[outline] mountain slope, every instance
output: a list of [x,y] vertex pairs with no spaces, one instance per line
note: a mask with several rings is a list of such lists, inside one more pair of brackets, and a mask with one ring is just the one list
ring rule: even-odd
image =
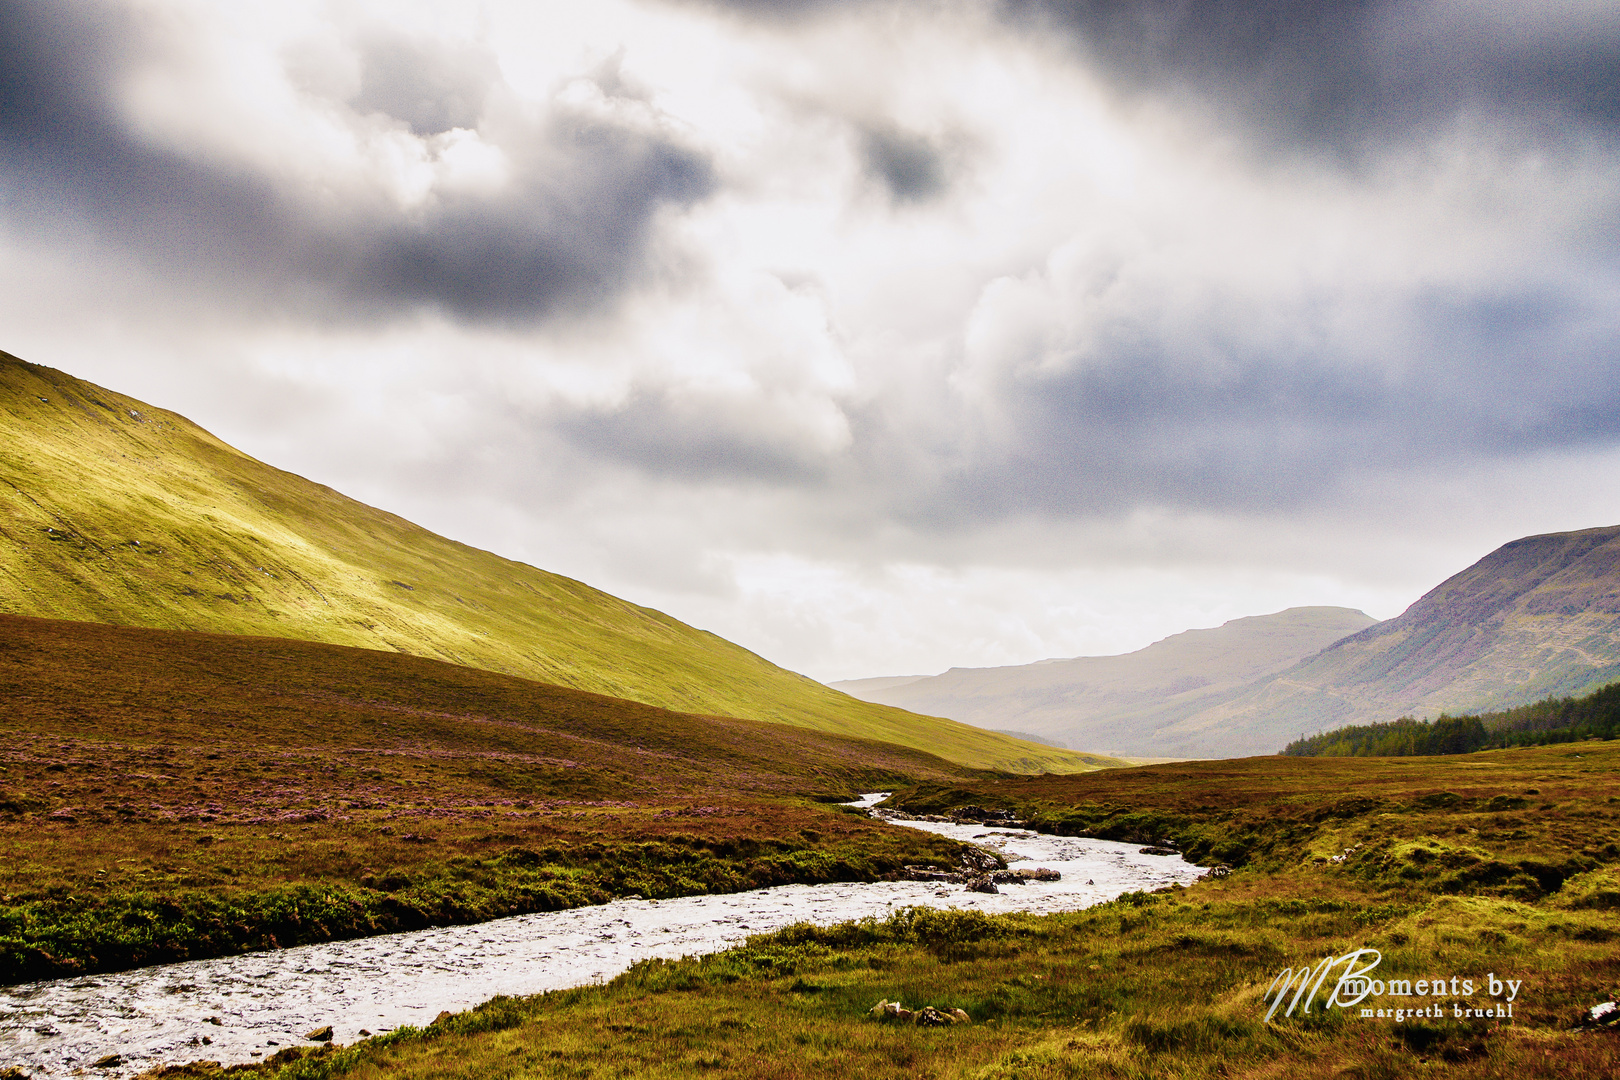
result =
[[934,677],[861,680],[834,686],[870,700],[995,728],[1010,728],[1118,754],[1226,756],[1218,745],[1165,749],[1156,731],[1249,690],[1254,683],[1373,623],[1364,613],[1343,608],[1310,607],[1230,621],[1218,628],[1186,631],[1129,654],[1044,661],[1029,665],[983,669],[954,669]]
[[1424,595],[1403,614],[1346,638],[1244,695],[1190,717],[1162,734],[1170,743],[1219,740],[1252,753],[1273,752],[1301,734],[1342,725],[1395,719],[1403,715],[1429,716],[1498,710],[1556,695],[1581,695],[1620,678],[1620,526],[1528,537],[1505,545]]
[[238,452],[180,416],[0,352],[0,612],[112,624],[286,637],[410,653],[692,713],[729,715],[881,740],[928,751],[964,764],[1028,772],[1084,770],[1112,763],[856,700],[774,665],[728,641],[560,576],[460,544]]

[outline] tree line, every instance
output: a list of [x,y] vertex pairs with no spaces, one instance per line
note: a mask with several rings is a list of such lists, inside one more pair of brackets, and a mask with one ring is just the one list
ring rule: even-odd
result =
[[1604,739],[1620,738],[1620,681],[1580,698],[1550,698],[1504,711],[1454,717],[1444,714],[1433,720],[1419,720],[1409,717],[1366,725],[1351,725],[1291,742],[1281,753],[1288,756],[1420,756],[1468,753],[1480,750],[1578,741],[1593,737]]

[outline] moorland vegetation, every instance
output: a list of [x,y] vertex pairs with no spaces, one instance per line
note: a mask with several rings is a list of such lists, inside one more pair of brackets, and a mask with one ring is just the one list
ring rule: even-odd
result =
[[[520,1077],[930,1077],[956,1079],[1209,1077],[1510,1077],[1527,1080],[1620,1075],[1620,1032],[1583,1023],[1591,1008],[1620,992],[1620,742],[1593,741],[1462,756],[1388,759],[1271,757],[1169,764],[1071,777],[928,777],[897,791],[889,804],[923,814],[969,804],[1008,808],[1044,829],[1176,847],[1219,872],[1190,887],[1135,894],[1072,915],[988,917],[973,911],[907,911],[883,921],[793,927],[712,957],[642,963],[611,983],[522,999],[498,998],[477,1009],[345,1047],[289,1048],[258,1071],[287,1080]],[[1384,977],[1468,976],[1481,982],[1471,1005],[1486,1005],[1486,974],[1518,983],[1513,1019],[1454,1018],[1449,994],[1443,1015],[1396,1021],[1322,1007],[1265,1022],[1267,987],[1282,969],[1361,948],[1378,948]],[[868,1015],[880,999],[964,1009],[973,1023],[940,1027],[895,1024]],[[203,1063],[161,1075],[212,1076],[220,1069]]]
[[410,656],[280,639],[122,628],[0,615],[0,980],[9,981],[107,970],[581,905],[634,894],[655,897],[890,876],[907,863],[953,861],[960,845],[914,831],[892,829],[831,804],[854,793],[932,777],[949,781],[974,772],[904,747],[733,718],[692,715]]

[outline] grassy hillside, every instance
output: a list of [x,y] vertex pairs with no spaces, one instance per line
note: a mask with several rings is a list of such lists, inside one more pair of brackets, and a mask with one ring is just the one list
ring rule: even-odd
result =
[[[1176,841],[1207,863],[1229,862],[1231,874],[1049,918],[930,910],[835,927],[795,926],[709,958],[644,962],[610,983],[523,999],[501,998],[423,1029],[406,1028],[347,1047],[288,1047],[258,1071],[288,1080],[512,1077],[581,1080],[627,1076],[756,1078],[931,1077],[941,1080],[1157,1080],[1165,1077],[1329,1080],[1414,1077],[1562,1080],[1620,1075],[1620,1031],[1580,1023],[1620,989],[1620,953],[1614,915],[1620,903],[1620,743],[1589,743],[1460,757],[1388,760],[1269,758],[1180,764],[1070,776],[920,784],[895,799],[917,811],[998,802],[1075,833]],[[1267,990],[1282,970],[1365,948],[1379,950],[1375,989],[1353,1009],[1327,1005],[1340,965],[1307,1010],[1267,1018]],[[972,1023],[933,1027],[880,1020],[868,1012],[881,999],[965,1010]],[[1500,1007],[1512,993],[1512,1020],[1466,1015]],[[163,1076],[222,1076],[218,1064]],[[1404,998],[1392,985],[1397,978],[1424,986]]]
[[420,658],[290,640],[134,629],[0,615],[0,980],[98,970],[578,905],[630,893],[653,896],[726,891],[784,882],[871,879],[913,862],[954,858],[954,845],[828,807],[823,801],[900,783],[978,775],[909,748],[732,718],[695,716]]
[[0,612],[124,625],[277,636],[409,653],[683,711],[729,715],[877,739],[926,750],[964,764],[1026,772],[1083,770],[1113,763],[851,698],[779,667],[723,639],[573,581],[450,540],[240,453],[177,415],[0,352]]
[[1335,607],[1299,607],[1268,615],[1232,620],[1217,628],[1186,631],[1129,654],[1044,661],[1036,664],[982,669],[954,669],[934,677],[864,680],[836,686],[866,699],[932,715],[946,716],[987,728],[1027,732],[1114,754],[1204,757],[1231,756],[1235,751],[1222,739],[1181,739],[1169,746],[1159,732],[1177,722],[1248,691],[1257,682],[1374,623],[1361,611]]
[[1290,740],[1327,728],[1414,716],[1500,711],[1552,696],[1582,696],[1620,677],[1620,526],[1530,537],[1509,543],[1425,594],[1403,614],[1344,639],[1237,699],[1200,713],[1165,731],[1168,741],[1225,738],[1234,753],[1274,753]]

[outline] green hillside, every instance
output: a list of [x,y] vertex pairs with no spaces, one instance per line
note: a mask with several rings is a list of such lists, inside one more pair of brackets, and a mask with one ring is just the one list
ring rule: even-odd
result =
[[409,522],[246,456],[175,414],[0,352],[0,612],[123,625],[285,637],[403,652],[683,711],[735,716],[881,740],[927,751],[963,764],[1025,772],[1073,772],[1119,764],[850,698],[715,636],[568,579],[437,536]]

